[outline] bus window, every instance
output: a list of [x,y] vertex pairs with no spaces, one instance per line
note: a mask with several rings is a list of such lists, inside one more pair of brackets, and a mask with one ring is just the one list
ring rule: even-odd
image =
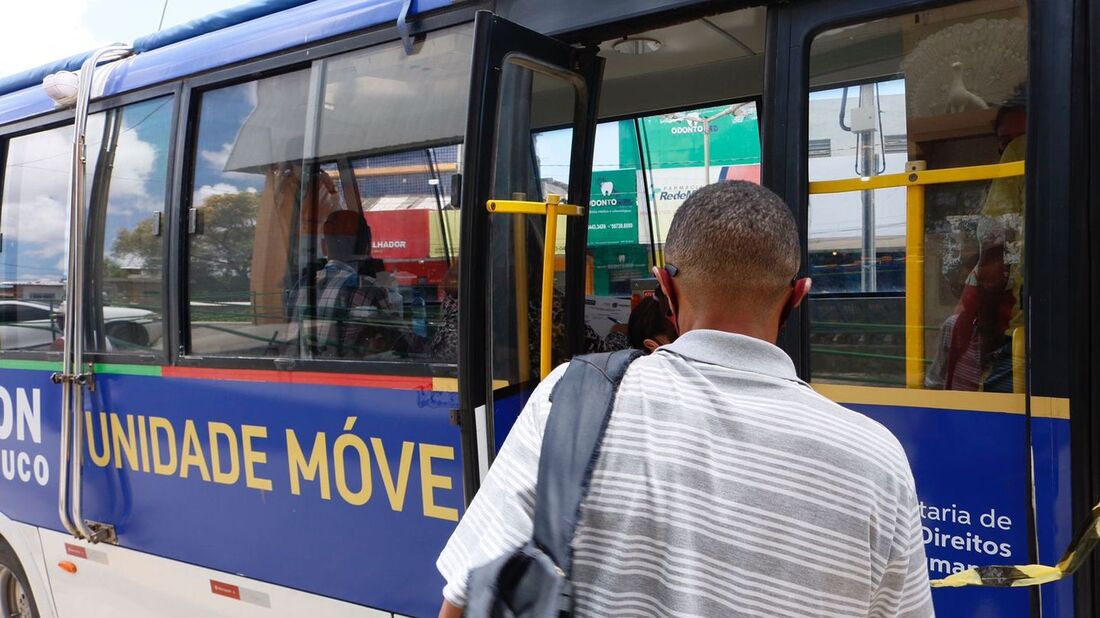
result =
[[819,382],[973,391],[1023,392],[1023,276],[1024,168],[1027,80],[1027,14],[1021,1],[968,2],[851,26],[819,34],[812,43],[809,109],[809,273],[814,279],[814,294],[809,305],[812,377]]
[[92,313],[91,350],[98,352],[131,353],[150,352],[160,350],[162,338],[163,224],[161,216],[165,201],[168,146],[171,132],[172,97],[162,97],[95,114],[88,119],[90,198],[89,226],[94,232],[93,260],[89,265],[89,292]]
[[327,209],[333,209],[331,195],[322,183],[303,182],[303,142],[309,71],[299,71],[202,93],[194,153],[194,172],[188,227],[190,236],[188,261],[191,352],[198,354],[227,354],[253,356],[297,356],[284,303],[294,278],[287,273],[292,243],[300,236],[292,231],[303,212],[316,211],[319,198]]
[[0,206],[0,241],[2,245],[0,307],[6,319],[0,325],[0,350],[43,350],[60,349],[60,320],[67,268],[68,187],[74,129],[69,125],[8,139],[2,202]]
[[[196,354],[346,360],[456,362],[453,330],[457,323],[457,265],[458,211],[452,207],[451,179],[458,169],[465,121],[466,86],[471,38],[467,26],[429,36],[412,56],[396,42],[325,60],[305,70],[205,92],[201,99],[195,160],[190,267],[191,350]],[[310,91],[311,78],[321,87]]]

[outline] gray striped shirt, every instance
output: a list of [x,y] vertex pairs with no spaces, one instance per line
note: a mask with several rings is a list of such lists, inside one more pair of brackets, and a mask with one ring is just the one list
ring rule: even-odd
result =
[[[880,424],[823,398],[797,378],[792,362],[781,349],[760,340],[718,331],[695,330],[631,365],[621,385],[573,542],[577,616],[933,616],[914,482],[905,454],[896,439]],[[436,563],[447,583],[442,594],[454,605],[463,606],[468,571],[520,545],[530,537],[539,454],[552,386],[564,373],[563,365],[535,390],[476,496]]]

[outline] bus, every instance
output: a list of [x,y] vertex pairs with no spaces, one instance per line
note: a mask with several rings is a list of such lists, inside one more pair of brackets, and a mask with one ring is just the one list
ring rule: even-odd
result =
[[[930,575],[936,579],[975,565],[1055,563],[1100,496],[1100,427],[1093,419],[1100,351],[1091,326],[1100,300],[1100,254],[1093,245],[1100,141],[1088,111],[1100,81],[1096,11],[1076,0],[642,0],[596,3],[583,0],[259,0],[188,24],[0,79],[0,617],[186,616],[433,616],[444,584],[433,563],[545,368],[581,352],[619,347],[632,302],[652,291],[671,217],[694,188],[734,178],[759,182],[784,198],[800,226],[804,273],[815,280],[813,297],[793,313],[779,343],[819,392],[884,424],[904,445],[915,473]],[[932,597],[941,616],[1095,616],[1100,576],[1091,562],[1072,578],[1040,587],[935,589]]]

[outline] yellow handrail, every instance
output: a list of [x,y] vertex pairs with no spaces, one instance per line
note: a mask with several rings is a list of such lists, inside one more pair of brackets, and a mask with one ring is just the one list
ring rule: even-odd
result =
[[493,213],[542,215],[546,217],[545,228],[541,299],[540,326],[540,377],[545,378],[551,371],[552,357],[551,353],[553,325],[552,312],[556,237],[557,233],[557,215],[581,216],[585,213],[583,207],[562,203],[560,195],[548,194],[545,202],[536,202],[512,200],[488,200],[487,209]]
[[[905,304],[906,382],[908,388],[921,389],[924,385],[925,334],[924,329],[924,235],[925,213],[925,189],[923,185],[907,186],[905,281],[906,285]],[[911,173],[919,173],[924,170],[925,161],[913,161],[906,164]]]
[[528,305],[529,299],[527,264],[526,215],[518,215],[513,218],[512,225],[514,261],[515,295],[515,310],[517,330],[517,340],[518,382],[527,381],[530,375],[530,342]]
[[929,170],[911,170],[904,173],[891,174],[869,177],[809,182],[809,191],[810,195],[849,192],[910,186],[943,184],[1004,178],[1025,175],[1024,160],[1005,163]]

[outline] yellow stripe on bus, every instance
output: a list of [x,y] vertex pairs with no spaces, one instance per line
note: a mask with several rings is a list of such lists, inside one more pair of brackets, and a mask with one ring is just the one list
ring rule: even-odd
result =
[[[840,385],[816,383],[812,386],[821,394],[841,404],[881,405],[949,410],[1020,414],[1026,414],[1025,394],[931,390]],[[1031,412],[1033,417],[1065,419],[1070,419],[1070,407],[1068,398],[1032,396],[1031,401]]]
[[[459,389],[457,378],[433,377],[432,379],[433,385],[432,390],[438,392],[453,392],[457,393]],[[505,380],[493,380],[493,391],[509,386],[509,382]]]

